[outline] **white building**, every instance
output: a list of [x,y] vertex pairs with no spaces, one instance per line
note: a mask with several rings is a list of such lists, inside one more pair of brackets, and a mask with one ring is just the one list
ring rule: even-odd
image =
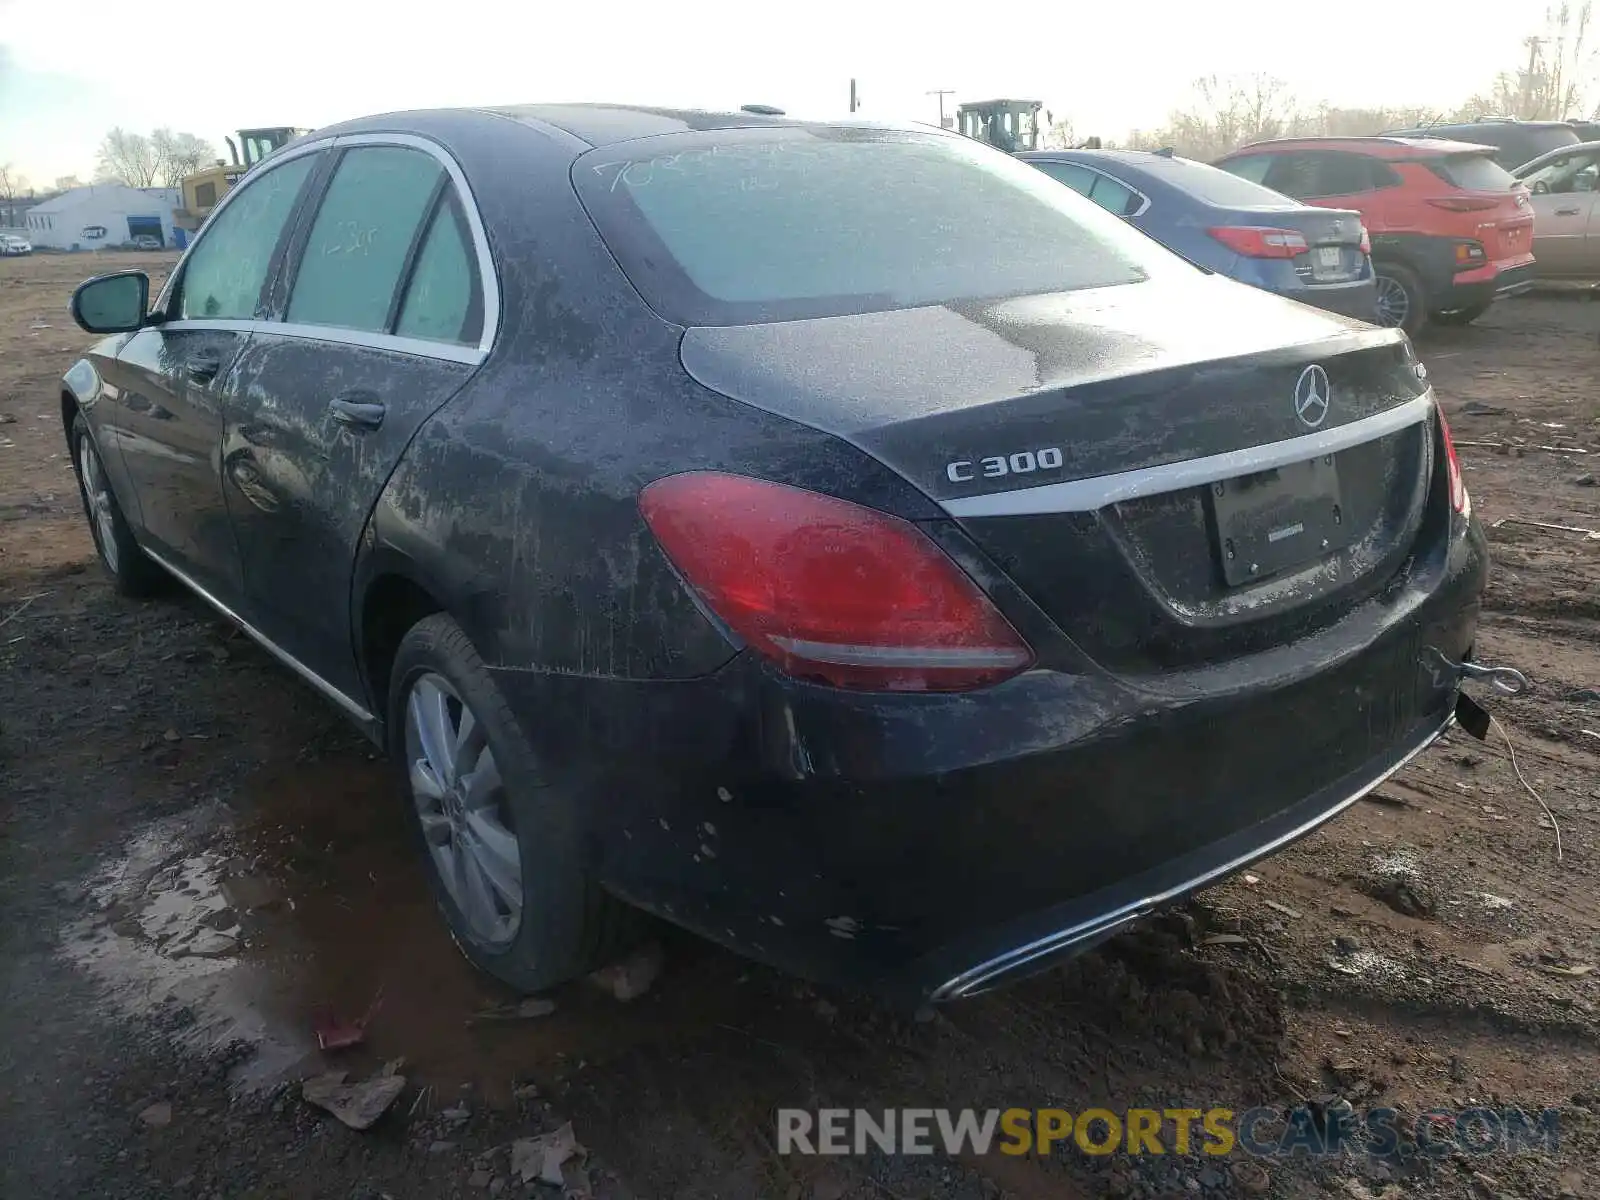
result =
[[144,234],[160,237],[163,246],[174,246],[172,211],[180,203],[177,190],[158,188],[140,189],[112,183],[75,188],[26,211],[25,233],[35,247],[74,250],[123,245]]

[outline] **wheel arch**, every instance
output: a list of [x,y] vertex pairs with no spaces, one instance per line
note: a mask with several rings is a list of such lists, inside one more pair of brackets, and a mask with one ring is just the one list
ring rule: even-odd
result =
[[412,627],[427,616],[442,612],[455,619],[486,663],[495,661],[481,631],[482,613],[469,599],[416,559],[393,546],[377,545],[364,554],[355,572],[351,609],[353,647],[371,708],[386,725],[391,670],[401,642]]

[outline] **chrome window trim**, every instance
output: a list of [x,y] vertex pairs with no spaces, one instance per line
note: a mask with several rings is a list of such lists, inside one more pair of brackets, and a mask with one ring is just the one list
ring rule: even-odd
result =
[[1086,941],[1108,935],[1125,926],[1281,850],[1338,816],[1402,769],[1446,733],[1456,723],[1453,711],[1445,721],[1372,777],[1322,811],[1288,831],[1255,848],[1178,885],[1027,943],[965,970],[934,989],[929,999],[936,1003],[978,995],[1035,962]]
[[484,359],[486,352],[480,347],[395,335],[367,332],[340,327],[257,320],[179,320],[165,323],[155,328],[172,332],[195,331],[230,331],[318,341],[325,343],[347,345],[475,365]]
[[[485,228],[467,177],[451,155],[438,143],[413,133],[363,132],[324,137],[280,151],[260,165],[269,170],[307,154],[364,146],[398,146],[425,152],[438,161],[452,182],[472,236],[483,303],[483,326],[476,344],[450,343],[339,327],[261,320],[230,320],[178,319],[153,327],[168,330],[226,330],[261,333],[363,347],[475,365],[491,352],[501,321],[501,295]],[[215,207],[167,281],[157,302],[162,310],[189,256],[202,241],[208,225],[254,180],[242,179]]]
[[1434,412],[1435,398],[1431,388],[1415,398],[1371,416],[1339,426],[1272,443],[1125,472],[972,496],[948,498],[939,502],[950,516],[972,518],[1093,512],[1115,503],[1201,486],[1260,471],[1281,467],[1349,449],[1425,421]]
[[232,622],[273,656],[366,727],[375,728],[378,720],[365,707],[281,647],[190,576],[158,553],[142,546],[144,553],[222,615]]

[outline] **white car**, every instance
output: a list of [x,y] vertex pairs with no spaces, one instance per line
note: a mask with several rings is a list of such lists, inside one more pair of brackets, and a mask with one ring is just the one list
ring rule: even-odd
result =
[[0,235],[0,256],[27,255],[32,253],[34,247],[25,239],[16,235]]

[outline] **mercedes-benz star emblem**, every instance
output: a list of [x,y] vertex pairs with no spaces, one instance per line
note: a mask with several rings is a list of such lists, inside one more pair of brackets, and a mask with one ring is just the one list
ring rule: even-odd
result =
[[1331,395],[1329,379],[1324,369],[1319,365],[1313,364],[1304,369],[1298,379],[1294,393],[1294,405],[1297,416],[1307,427],[1316,428],[1325,420],[1328,412]]

